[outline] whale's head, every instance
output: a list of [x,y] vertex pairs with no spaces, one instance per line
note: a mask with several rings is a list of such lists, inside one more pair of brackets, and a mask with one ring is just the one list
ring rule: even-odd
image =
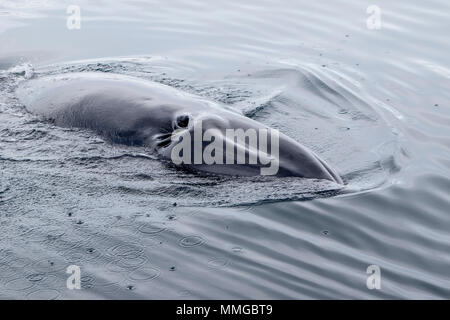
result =
[[156,151],[160,156],[176,165],[194,169],[201,172],[242,176],[272,175],[281,176],[294,176],[307,178],[326,179],[338,183],[342,183],[340,176],[328,165],[310,150],[278,131],[267,127],[242,115],[224,110],[212,109],[208,111],[204,110],[166,107],[167,112],[167,119],[159,119],[158,131],[153,133],[148,140],[148,145]]

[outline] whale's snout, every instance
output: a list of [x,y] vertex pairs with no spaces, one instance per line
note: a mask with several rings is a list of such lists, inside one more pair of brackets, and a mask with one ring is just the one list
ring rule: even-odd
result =
[[251,122],[246,118],[242,119],[238,118],[232,121],[219,115],[205,115],[195,118],[189,115],[179,115],[173,119],[173,133],[158,136],[161,141],[158,145],[162,147],[162,154],[177,165],[186,165],[202,171],[234,175],[250,176],[261,175],[292,176],[317,179],[325,179],[342,184],[342,179],[333,169],[311,151],[285,135],[280,133],[276,130]]
[[285,176],[295,176],[316,179],[326,179],[340,184],[344,184],[339,174],[313,152],[292,139],[280,133],[280,140],[279,144],[280,148],[279,155],[280,153],[280,175]]
[[338,173],[325,162],[316,156],[316,157],[322,165],[328,172],[332,179],[328,179],[330,180],[340,184],[344,184],[344,183],[342,179]]

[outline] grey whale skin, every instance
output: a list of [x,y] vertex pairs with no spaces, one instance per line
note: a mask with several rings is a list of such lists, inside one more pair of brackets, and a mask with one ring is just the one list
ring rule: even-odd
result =
[[[230,110],[225,106],[198,96],[186,93],[169,86],[146,80],[121,75],[100,73],[73,73],[39,78],[22,83],[16,91],[20,101],[24,104],[27,110],[58,126],[86,128],[91,130],[113,142],[134,145],[140,145],[150,148],[163,158],[169,160],[174,143],[170,138],[175,129],[193,131],[193,125],[201,120],[203,132],[211,128],[218,129],[225,136],[225,129],[269,129],[267,126]],[[310,150],[283,134],[279,132],[279,168],[277,176],[292,176],[317,179],[325,179],[342,184],[342,179],[334,170]],[[219,174],[247,176],[259,175],[262,164],[249,164],[189,164],[194,170]],[[246,157],[253,151],[244,145]],[[268,139],[268,150],[270,150],[270,139]]]

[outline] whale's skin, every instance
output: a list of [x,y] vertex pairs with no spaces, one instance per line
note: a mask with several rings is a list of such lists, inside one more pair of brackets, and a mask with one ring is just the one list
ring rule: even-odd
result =
[[[189,94],[169,86],[147,80],[128,76],[104,73],[93,73],[85,72],[47,76],[26,81],[20,85],[16,91],[17,95],[28,111],[57,126],[68,127],[87,128],[115,143],[143,146],[165,159],[170,160],[174,142],[170,138],[175,129],[192,131],[193,124],[201,120],[203,131],[213,128],[225,133],[225,129],[239,128],[245,130],[250,129],[270,129],[265,125],[232,111],[226,106],[195,95]],[[326,179],[341,184],[342,180],[338,173],[311,151],[284,134],[279,133],[279,169],[276,176],[291,176],[316,179]],[[252,176],[260,174],[260,164],[192,164],[191,166],[195,171],[229,175]]]

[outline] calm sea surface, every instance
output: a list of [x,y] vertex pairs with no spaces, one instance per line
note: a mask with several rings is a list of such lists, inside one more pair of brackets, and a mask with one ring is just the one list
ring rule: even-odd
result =
[[[363,1],[208,1],[186,0],[170,1],[0,0],[0,298],[57,299],[171,299],[222,298],[391,299],[450,298],[450,2],[443,0]],[[110,144],[89,131],[55,127],[26,112],[14,91],[21,82],[48,75],[88,71],[116,73],[152,80],[226,104],[251,118],[276,128],[309,147],[339,171],[346,183],[343,189],[325,182],[289,178],[255,179],[228,177],[202,177],[172,169],[139,148]],[[81,267],[81,290],[68,290],[66,268],[72,264]],[[373,264],[381,269],[381,289],[368,290],[366,269]]]

